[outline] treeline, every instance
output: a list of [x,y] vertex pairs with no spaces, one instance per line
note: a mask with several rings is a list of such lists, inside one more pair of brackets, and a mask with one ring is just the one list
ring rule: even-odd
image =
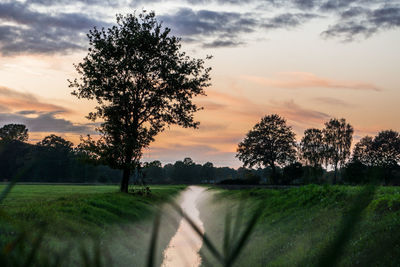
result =
[[53,134],[46,137],[36,144],[25,143],[28,139],[28,131],[24,125],[14,124],[9,124],[0,128],[0,181],[9,181],[16,177],[19,182],[51,182],[74,183],[113,182],[119,182],[121,174],[120,170],[114,170],[106,166],[89,164],[83,161],[79,149],[73,147],[73,144],[59,136]]
[[[243,141],[239,143],[237,156],[247,167],[266,167],[271,169],[270,183],[275,184],[310,183],[345,183],[356,184],[374,182],[385,184],[400,184],[400,138],[399,133],[393,130],[380,131],[375,137],[366,136],[355,144],[353,154],[351,148],[354,130],[352,126],[343,119],[332,119],[326,122],[323,129],[310,128],[305,130],[303,137],[299,142],[295,139],[295,135],[291,127],[287,125],[285,119],[276,114],[272,114],[264,117],[248,132]],[[328,174],[325,170],[332,170]]]
[[[199,164],[189,158],[162,166],[161,162],[155,161],[142,164],[131,174],[131,181],[149,183],[174,183],[178,184],[217,183],[256,184],[261,183],[291,185],[289,184],[330,183],[362,184],[372,182],[394,185],[400,185],[400,137],[398,132],[391,130],[380,131],[375,137],[366,136],[356,143],[351,154],[353,127],[343,119],[333,119],[326,123],[323,129],[308,128],[300,141],[296,141],[291,127],[287,126],[285,120],[277,115],[271,115],[265,117],[250,131],[239,145],[237,157],[243,161],[245,167],[235,169],[227,167],[216,167],[210,162]],[[59,136],[52,134],[35,144],[28,144],[28,131],[24,125],[11,124],[0,127],[0,181],[7,181],[16,176],[23,182],[119,183],[122,172],[100,164],[87,161],[86,151]]]
[[[86,152],[82,150],[80,146],[74,147],[72,142],[66,140],[59,136],[52,134],[35,144],[25,143],[28,139],[28,130],[25,125],[15,124],[9,124],[0,128],[0,181],[9,181],[17,176],[19,182],[48,182],[71,183],[119,183],[121,178],[122,170],[114,170],[107,166],[102,165],[87,161]],[[214,167],[212,163],[208,162],[202,165],[194,163],[190,158],[186,158],[182,161],[178,161],[174,164],[167,164],[162,167],[159,161],[143,164],[142,168],[134,172],[131,177],[131,182],[158,183],[184,183],[188,184],[197,183],[214,183],[218,180],[245,178],[244,174],[242,174],[234,169],[226,167],[218,168]]]

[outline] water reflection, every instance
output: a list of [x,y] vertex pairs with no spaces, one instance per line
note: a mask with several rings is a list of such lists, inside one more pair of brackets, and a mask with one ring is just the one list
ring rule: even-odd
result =
[[[172,238],[168,246],[164,251],[164,257],[162,267],[196,267],[201,265],[201,258],[198,252],[202,245],[202,240],[198,235],[183,218],[180,222],[177,232]],[[205,188],[197,186],[189,186],[182,194],[182,201],[180,205],[183,210],[193,221],[200,229],[203,233],[204,231],[203,224],[199,216],[199,211],[196,205],[202,194],[205,190]]]

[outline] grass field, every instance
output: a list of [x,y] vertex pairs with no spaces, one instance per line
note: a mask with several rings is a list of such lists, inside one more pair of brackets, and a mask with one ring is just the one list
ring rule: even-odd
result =
[[[260,220],[244,250],[240,254],[235,266],[313,266],[317,265],[323,254],[338,234],[343,215],[348,213],[350,208],[363,189],[359,187],[343,186],[322,186],[311,185],[302,187],[287,189],[280,189],[214,190],[214,196],[200,203],[200,216],[204,223],[206,233],[215,244],[219,245],[219,250],[223,251],[224,230],[227,226],[223,215],[229,212],[232,216],[245,221],[254,211],[259,202],[264,207]],[[400,187],[378,187],[373,199],[361,214],[361,218],[349,240],[344,247],[337,262],[341,266],[400,266]],[[216,266],[216,262],[205,246],[201,251],[211,266]],[[238,231],[232,230],[231,235],[237,235]],[[243,206],[236,214],[240,202]],[[215,214],[221,215],[215,218]]]
[[[119,193],[117,186],[88,186],[66,185],[16,185],[0,205],[1,217],[1,233],[0,241],[3,247],[7,244],[11,244],[22,233],[28,233],[28,239],[34,240],[33,236],[42,231],[46,234],[41,246],[45,251],[49,250],[56,254],[66,249],[69,255],[68,260],[78,262],[81,255],[80,249],[84,243],[86,248],[101,249],[103,256],[107,250],[107,258],[118,266],[133,266],[143,266],[146,259],[154,215],[155,207],[177,195],[185,186],[151,186],[152,194],[147,196],[130,195]],[[177,229],[177,221],[164,219],[164,226],[160,234],[158,260],[162,258],[161,252]],[[90,255],[93,254],[91,250],[86,252]],[[0,186],[1,191],[6,186]]]

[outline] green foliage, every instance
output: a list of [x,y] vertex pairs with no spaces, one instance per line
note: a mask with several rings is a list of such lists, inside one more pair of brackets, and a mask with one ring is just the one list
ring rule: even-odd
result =
[[[244,220],[256,211],[257,203],[263,203],[264,208],[260,219],[246,246],[233,266],[315,266],[320,263],[322,258],[330,258],[326,252],[334,251],[331,246],[342,249],[336,258],[337,262],[335,266],[397,266],[400,264],[399,251],[400,234],[397,230],[400,226],[400,189],[396,187],[377,187],[374,195],[370,187],[332,186],[309,185],[301,187],[281,190],[265,189],[233,190],[218,190],[213,199],[205,200],[199,204],[201,218],[204,223],[205,230],[211,238],[212,242],[220,242],[224,237],[224,219],[222,215],[217,218],[213,214],[224,214],[228,210],[233,210],[239,206],[245,207],[237,218]],[[201,251],[209,261],[205,266],[218,266],[212,259],[205,246]],[[222,249],[222,245],[217,248]]]
[[[130,195],[119,193],[117,186],[70,186],[16,185],[0,205],[0,229],[2,233],[0,240],[1,249],[0,256],[1,266],[68,266],[84,264],[86,266],[112,266],[109,261],[112,257],[114,265],[131,265],[123,260],[132,259],[143,266],[145,261],[140,256],[146,253],[148,238],[147,234],[151,227],[148,220],[152,220],[155,206],[169,199],[185,187],[179,186],[172,186],[152,187],[152,195],[147,197]],[[160,249],[164,249],[176,228],[162,232],[161,238]],[[157,250],[157,262],[162,256],[161,251]],[[118,238],[118,245],[113,242],[113,238]],[[131,242],[137,238],[142,242]],[[112,255],[108,255],[110,248],[113,252]],[[140,221],[147,221],[141,226]],[[169,224],[162,229],[169,229]],[[129,255],[124,256],[126,250]],[[5,186],[1,186],[1,191]],[[128,232],[130,236],[126,236]]]

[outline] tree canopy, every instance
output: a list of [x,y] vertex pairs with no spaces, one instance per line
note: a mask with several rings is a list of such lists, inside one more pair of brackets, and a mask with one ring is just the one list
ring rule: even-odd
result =
[[264,117],[247,134],[244,140],[239,143],[236,156],[243,162],[245,166],[253,167],[254,166],[270,166],[273,172],[272,177],[274,183],[277,183],[276,170],[276,166],[281,166],[292,162],[296,159],[295,139],[295,135],[290,126],[287,126],[285,119],[276,114],[272,114]]
[[97,101],[96,110],[88,115],[89,120],[102,120],[99,130],[101,137],[95,142],[91,137],[84,140],[90,156],[114,168],[122,169],[124,174],[121,184],[121,191],[127,192],[130,173],[139,163],[143,148],[148,147],[156,135],[164,129],[166,125],[175,124],[185,127],[197,128],[199,124],[194,118],[194,113],[201,108],[191,101],[196,95],[205,95],[204,88],[209,86],[210,77],[209,73],[211,69],[204,66],[204,60],[191,58],[181,51],[180,39],[170,35],[170,28],[164,28],[156,19],[154,12],[143,12],[139,14],[117,15],[117,24],[106,30],[94,28],[88,35],[90,48],[86,57],[75,67],[81,78],[70,81],[70,87],[74,88],[72,94],[80,98],[93,99]]
[[326,163],[333,165],[334,169],[334,178],[333,182],[336,183],[337,173],[338,167],[343,166],[350,155],[351,150],[352,136],[354,131],[352,126],[346,122],[345,118],[339,119],[335,119],[335,118],[325,123],[325,128],[323,129],[324,141],[326,147],[325,150],[325,157]]
[[23,142],[28,140],[28,130],[25,125],[21,124],[7,124],[0,128],[0,140],[7,142],[14,141],[18,141]]
[[301,157],[309,164],[314,167],[319,167],[323,163],[325,150],[324,142],[323,138],[323,134],[321,130],[313,128],[311,128],[304,131],[304,135],[300,143],[300,149]]

